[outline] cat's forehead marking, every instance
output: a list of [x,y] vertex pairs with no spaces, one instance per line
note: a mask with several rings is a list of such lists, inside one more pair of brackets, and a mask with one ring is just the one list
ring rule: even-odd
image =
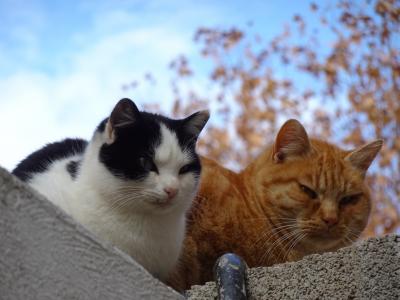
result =
[[161,143],[156,147],[155,152],[155,162],[161,164],[176,163],[174,164],[183,163],[187,160],[185,153],[183,153],[178,141],[176,134],[167,128],[164,124],[160,124],[161,139]]
[[342,160],[335,156],[330,153],[323,153],[316,161],[316,167],[313,172],[313,181],[320,193],[338,193],[344,190],[346,185],[346,176],[344,170],[344,166]]

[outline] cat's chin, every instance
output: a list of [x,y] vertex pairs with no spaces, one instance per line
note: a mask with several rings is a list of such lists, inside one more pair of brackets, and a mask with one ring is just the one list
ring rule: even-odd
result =
[[179,199],[174,199],[156,198],[158,199],[154,199],[147,201],[146,201],[148,205],[148,209],[151,214],[160,215],[164,215],[176,212],[180,212],[184,210],[180,204],[179,203]]
[[305,241],[306,244],[312,248],[318,249],[317,253],[318,252],[334,251],[344,246],[343,239],[341,236],[338,236],[327,233],[323,234],[309,235],[307,239]]

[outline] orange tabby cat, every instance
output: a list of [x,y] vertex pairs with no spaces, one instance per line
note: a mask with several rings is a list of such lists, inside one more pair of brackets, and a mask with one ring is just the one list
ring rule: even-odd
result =
[[179,290],[187,289],[194,284],[202,284],[213,279],[212,274],[213,265],[218,257],[227,252],[233,252],[243,257],[250,267],[267,266],[288,261],[298,260],[308,254],[335,250],[352,243],[360,234],[366,226],[370,210],[370,194],[364,182],[365,173],[382,146],[382,140],[375,141],[353,151],[345,151],[323,141],[315,139],[309,139],[303,126],[297,120],[289,120],[282,126],[273,145],[265,150],[259,157],[240,173],[235,173],[206,158],[202,159],[203,168],[199,193],[191,211],[188,230],[181,261],[170,281],[171,286]]

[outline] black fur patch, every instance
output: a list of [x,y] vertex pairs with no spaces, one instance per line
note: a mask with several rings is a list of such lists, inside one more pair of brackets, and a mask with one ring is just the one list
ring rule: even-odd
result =
[[187,130],[183,124],[183,120],[173,120],[163,117],[163,121],[166,126],[172,131],[176,134],[181,150],[190,153],[190,157],[193,159],[190,163],[190,168],[189,172],[192,172],[200,176],[201,170],[201,165],[200,160],[196,152],[196,144],[198,136],[193,135],[188,133]]
[[80,165],[81,161],[79,160],[77,161],[70,161],[66,166],[66,168],[72,179],[75,179],[77,175]]
[[[190,152],[193,159],[190,171],[200,175],[201,167],[200,162],[195,150],[195,146],[196,138],[187,134],[182,126],[183,122],[180,120],[173,120],[160,115],[140,111],[140,115],[132,126],[125,127],[116,129],[116,139],[111,145],[105,144],[100,148],[99,159],[108,169],[114,175],[124,179],[130,179],[139,180],[147,175],[149,171],[144,168],[140,162],[141,157],[154,159],[155,149],[161,142],[160,122],[163,124],[177,135],[180,147]],[[100,125],[99,130],[104,129]]]
[[102,132],[104,132],[106,124],[108,120],[108,118],[106,118],[98,125],[97,130],[97,131]]
[[56,160],[69,157],[74,155],[83,153],[87,145],[87,141],[80,139],[66,139],[62,141],[49,144],[39,150],[34,152],[18,164],[12,173],[19,178],[24,181],[28,181],[36,173],[40,173],[45,172],[50,164]]
[[140,161],[140,157],[143,157],[154,159],[154,149],[161,141],[160,125],[155,119],[144,113],[141,113],[141,118],[132,126],[116,129],[116,139],[111,145],[103,144],[100,150],[99,159],[107,168],[112,173],[116,176],[123,178],[137,180],[144,177],[149,172],[142,165]]

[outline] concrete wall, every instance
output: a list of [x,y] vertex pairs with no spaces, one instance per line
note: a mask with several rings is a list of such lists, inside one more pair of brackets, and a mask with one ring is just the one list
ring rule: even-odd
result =
[[154,278],[131,258],[109,245],[98,241],[86,230],[77,224],[56,207],[12,176],[5,170],[0,168],[0,299],[52,299],[183,299],[183,297]]
[[[0,167],[0,299],[166,299],[183,299],[183,297],[154,278],[131,258],[107,244],[98,241],[92,234],[76,223],[56,207]],[[288,263],[267,268],[259,268],[249,269],[247,273],[247,292],[249,299],[400,299],[400,236],[393,236],[371,239],[333,253],[309,256],[296,263]],[[215,283],[211,282],[203,286],[195,286],[188,293],[189,299],[215,299],[217,295]]]
[[[374,238],[340,250],[333,253],[326,253],[322,255],[311,255],[298,262],[282,264],[267,268],[257,268],[249,269],[247,273],[247,295],[249,299],[374,299],[400,299],[400,236],[393,235],[380,238]],[[194,286],[188,294],[188,299],[216,299],[217,293],[215,282],[210,282],[203,286]]]

